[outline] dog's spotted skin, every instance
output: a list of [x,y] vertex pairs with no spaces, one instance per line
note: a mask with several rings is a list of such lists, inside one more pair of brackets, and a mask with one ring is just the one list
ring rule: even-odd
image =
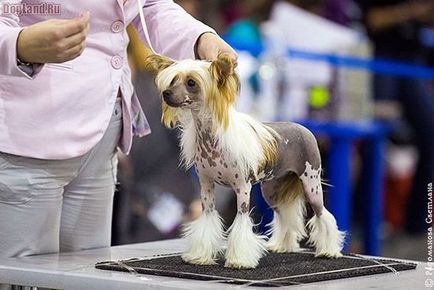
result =
[[269,204],[273,206],[277,200],[276,188],[286,177],[290,172],[294,172],[302,181],[306,199],[312,206],[315,212],[320,215],[323,207],[323,194],[321,184],[321,170],[319,153],[314,136],[306,128],[294,123],[272,123],[266,124],[275,130],[281,137],[278,148],[278,162],[273,166],[266,165],[262,171],[255,175],[244,176],[237,164],[236,160],[229,160],[228,156],[218,148],[218,144],[212,137],[210,124],[203,124],[197,119],[196,124],[197,132],[196,151],[194,164],[201,184],[202,192],[202,203],[205,211],[214,210],[216,202],[213,202],[214,188],[211,184],[215,183],[231,187],[237,195],[237,213],[248,213],[250,209],[250,192],[252,184],[262,182],[263,194]]
[[241,171],[237,164],[236,160],[230,160],[218,147],[216,142],[211,136],[211,128],[205,124],[203,125],[200,121],[196,123],[197,129],[196,151],[194,164],[201,185],[202,199],[202,204],[205,211],[214,210],[215,202],[211,202],[214,198],[214,182],[222,185],[231,187],[237,195],[237,208],[239,213],[248,213],[250,206],[250,193],[251,185]]
[[292,173],[299,177],[302,182],[306,200],[309,202],[317,215],[321,215],[323,207],[323,196],[321,184],[321,163],[320,154],[315,137],[311,132],[299,124],[287,122],[265,123],[274,130],[281,136],[278,146],[278,159],[276,164],[271,168],[272,176],[261,180],[262,184],[261,186],[264,197],[270,206],[274,206],[277,200],[277,195],[276,191],[279,185],[286,180],[287,176]]
[[316,169],[312,167],[313,166],[306,161],[306,168],[304,172],[300,177],[302,181],[305,194],[307,200],[312,206],[315,212],[320,215],[323,209],[323,194],[321,182],[321,167]]

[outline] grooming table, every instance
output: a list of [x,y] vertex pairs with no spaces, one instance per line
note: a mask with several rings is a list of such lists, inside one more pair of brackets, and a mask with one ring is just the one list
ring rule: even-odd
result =
[[[95,264],[102,261],[119,260],[177,253],[185,249],[185,242],[179,239],[158,242],[135,244],[70,253],[54,254],[18,258],[4,259],[0,261],[0,284],[8,284],[26,286],[32,286],[57,289],[102,289],[106,290],[125,289],[232,289],[246,286],[221,283],[217,281],[202,281],[141,274],[136,273],[111,271],[96,269]],[[332,290],[383,289],[425,289],[425,280],[430,277],[425,277],[425,263],[420,263],[415,270],[410,270],[397,273],[391,273],[305,284],[281,287],[276,289],[328,289]],[[255,287],[251,289],[271,289],[268,287]]]

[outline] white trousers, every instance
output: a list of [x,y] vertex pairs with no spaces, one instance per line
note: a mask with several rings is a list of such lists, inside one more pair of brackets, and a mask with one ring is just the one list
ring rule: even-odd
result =
[[116,170],[117,166],[116,151],[122,128],[122,111],[121,102],[117,100],[108,129],[102,139],[93,149],[83,156],[65,160],[44,160],[0,153],[0,258],[24,256],[38,254],[68,251],[74,251],[92,248],[110,246],[113,199],[116,179]]

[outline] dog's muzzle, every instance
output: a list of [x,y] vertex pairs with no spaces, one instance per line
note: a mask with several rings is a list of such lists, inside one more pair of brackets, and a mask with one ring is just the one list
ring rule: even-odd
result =
[[166,90],[162,92],[162,95],[164,100],[167,104],[168,105],[172,107],[180,107],[191,104],[192,102],[192,100],[187,97],[186,99],[181,102],[180,103],[174,100],[174,95],[172,91],[170,90]]

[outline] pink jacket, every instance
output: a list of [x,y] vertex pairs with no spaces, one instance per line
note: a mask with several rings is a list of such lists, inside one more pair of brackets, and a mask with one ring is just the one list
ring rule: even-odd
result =
[[[0,152],[45,159],[67,159],[85,154],[101,139],[107,127],[118,91],[121,88],[124,100],[124,130],[120,148],[125,152],[129,151],[133,134],[147,135],[150,131],[132,87],[130,70],[127,61],[126,48],[129,41],[125,27],[132,22],[143,38],[139,19],[136,0],[129,0],[123,5],[124,0],[110,0],[90,1],[86,0],[64,1],[11,1],[0,1],[0,6],[15,4],[0,11]],[[83,11],[91,11],[90,29],[86,44],[86,48],[81,56],[73,60],[60,64],[46,64],[42,66],[36,66],[29,72],[16,65],[16,42],[18,34],[23,27],[42,21],[54,18],[75,18]],[[157,52],[175,59],[194,58],[194,46],[197,39],[202,33],[213,30],[193,18],[171,0],[142,0],[144,4],[143,9],[152,45]],[[36,12],[11,14],[13,8],[35,9],[38,3],[45,5],[59,2],[59,7],[43,7]],[[54,11],[55,15],[41,14]]]

